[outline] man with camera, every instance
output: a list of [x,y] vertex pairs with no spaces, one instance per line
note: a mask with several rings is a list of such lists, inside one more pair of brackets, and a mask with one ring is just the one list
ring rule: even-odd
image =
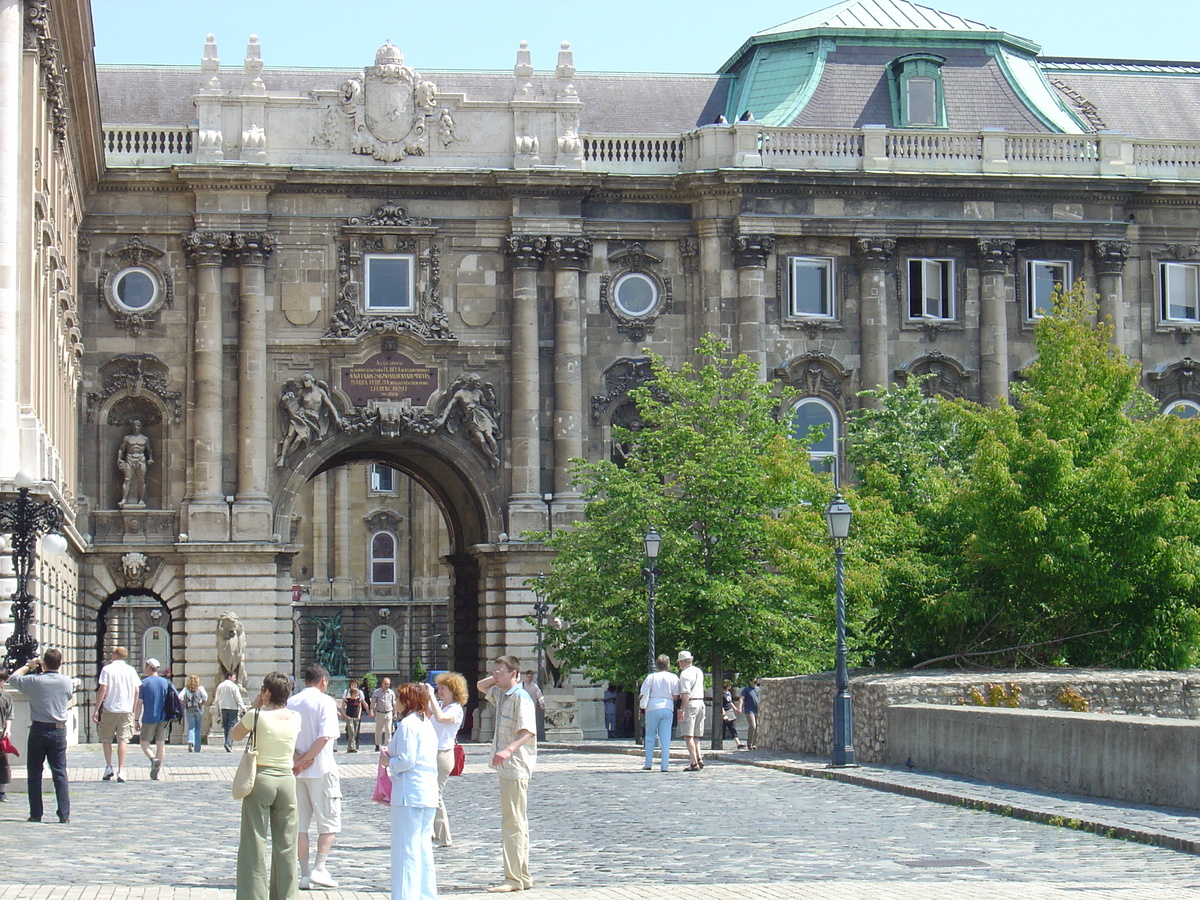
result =
[[66,757],[68,705],[74,689],[71,679],[59,671],[62,663],[62,652],[56,648],[47,648],[39,661],[35,659],[19,668],[10,676],[9,684],[29,698],[31,722],[27,750],[27,774],[30,811],[29,822],[41,822],[43,813],[42,784],[44,763],[49,764],[57,800],[57,814],[60,824],[70,821],[70,805]]

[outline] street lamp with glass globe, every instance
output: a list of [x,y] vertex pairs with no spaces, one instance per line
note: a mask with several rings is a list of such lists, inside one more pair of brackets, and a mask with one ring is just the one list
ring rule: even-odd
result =
[[644,553],[646,561],[644,573],[647,580],[648,596],[648,672],[652,674],[656,669],[655,612],[655,591],[658,572],[656,563],[661,543],[660,535],[652,525],[646,533],[643,540]]
[[852,710],[846,654],[845,625],[845,599],[843,565],[844,547],[850,530],[852,510],[838,492],[825,510],[830,539],[835,549],[836,618],[836,645],[835,690],[833,709],[833,744],[831,754],[831,767],[856,766],[852,737]]

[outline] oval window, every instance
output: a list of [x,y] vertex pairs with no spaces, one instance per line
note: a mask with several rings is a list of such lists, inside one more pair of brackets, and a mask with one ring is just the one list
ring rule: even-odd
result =
[[648,315],[654,310],[658,297],[657,285],[648,277],[640,273],[627,273],[616,280],[613,290],[614,301],[619,310],[626,315],[633,317],[643,317]]
[[141,311],[152,305],[157,298],[158,290],[157,278],[148,270],[141,268],[130,268],[119,272],[113,283],[112,295],[115,302],[124,308],[135,311]]
[[1173,402],[1166,407],[1163,412],[1164,415],[1173,415],[1180,418],[1193,418],[1200,415],[1200,404],[1190,400],[1179,400]]

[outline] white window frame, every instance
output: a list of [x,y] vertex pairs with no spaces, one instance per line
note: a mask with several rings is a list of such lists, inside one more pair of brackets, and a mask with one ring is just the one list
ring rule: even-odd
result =
[[1035,272],[1038,267],[1048,269],[1054,266],[1061,270],[1063,278],[1054,278],[1052,283],[1058,285],[1062,291],[1068,290],[1072,282],[1072,263],[1068,260],[1050,260],[1032,259],[1026,261],[1026,317],[1030,320],[1035,320],[1051,314],[1053,308],[1049,303],[1049,294],[1046,298],[1046,305],[1039,308],[1037,289],[1038,282]]
[[[931,127],[939,125],[938,106],[938,79],[928,75],[909,75],[903,79],[904,89],[905,117],[906,125]],[[928,83],[929,87],[928,108],[921,110],[920,120],[913,114],[915,97],[913,90],[914,84],[923,84]]]
[[[658,285],[653,278],[643,272],[630,271],[621,274],[613,281],[611,292],[613,304],[622,315],[632,319],[643,319],[653,316],[660,303],[660,293]],[[634,310],[626,306],[621,300],[620,294],[622,285],[634,281],[644,282],[649,288],[651,292],[651,301],[643,310]]]
[[[908,283],[907,288],[908,318],[914,320],[941,321],[954,321],[956,312],[955,281],[955,260],[948,258],[934,258],[912,257],[907,260]],[[938,295],[931,295],[926,286],[931,281],[936,281],[938,288]],[[919,306],[913,302],[919,298],[920,302]],[[919,274],[914,279],[914,270]]]
[[[793,318],[831,320],[837,317],[836,294],[836,269],[835,260],[831,257],[790,256],[787,261],[788,269],[788,290],[789,316]],[[797,286],[798,282],[797,274],[800,269],[818,269],[824,271],[824,284],[823,295],[820,299],[819,305],[823,311],[815,312],[799,309]]]
[[[382,585],[386,584],[393,585],[397,583],[398,567],[397,559],[398,541],[396,534],[389,530],[380,530],[371,534],[368,546],[370,583],[376,585]],[[392,552],[390,557],[376,555],[375,543],[377,538],[385,535],[392,543]],[[376,565],[391,565],[391,579],[377,579]]]
[[[1160,263],[1160,294],[1161,298],[1160,309],[1162,320],[1166,322],[1177,322],[1200,323],[1200,264],[1165,261]],[[1187,281],[1191,282],[1192,303],[1193,315],[1189,316],[1172,315],[1171,295],[1175,285],[1182,284],[1186,291]],[[1186,307],[1176,306],[1176,308],[1185,309]]]
[[[416,309],[415,292],[415,275],[416,261],[413,253],[368,253],[363,256],[364,288],[363,308],[366,313],[394,314],[415,313]],[[404,283],[407,302],[403,304],[377,303],[372,301],[373,264],[377,261],[386,261],[391,262],[400,261],[406,263],[406,275]]]
[[[112,279],[109,294],[112,302],[120,309],[135,314],[143,314],[155,308],[162,294],[158,274],[144,266],[131,266],[121,269]],[[123,301],[118,294],[119,288],[125,277],[132,274],[139,274],[148,278],[152,286],[152,291],[150,299],[140,306],[133,306]]]
[[[1196,401],[1188,399],[1181,399],[1170,402],[1163,410],[1161,415],[1175,415],[1180,418],[1187,419],[1200,419],[1200,404]],[[1191,415],[1185,416],[1179,416],[1176,410],[1183,408],[1192,410]]]
[[[389,465],[378,463],[372,463],[370,471],[370,489],[372,493],[393,494],[397,493],[396,484],[396,470]],[[383,486],[386,480],[387,485]],[[384,471],[387,473],[385,478]]]
[[795,434],[797,412],[805,405],[814,404],[823,408],[830,418],[830,427],[826,436],[833,444],[833,450],[815,450],[810,447],[808,451],[810,466],[817,472],[830,472],[836,484],[840,483],[840,463],[838,449],[840,434],[840,416],[832,404],[821,397],[803,397],[793,405],[790,413],[794,438],[798,440],[803,436]]

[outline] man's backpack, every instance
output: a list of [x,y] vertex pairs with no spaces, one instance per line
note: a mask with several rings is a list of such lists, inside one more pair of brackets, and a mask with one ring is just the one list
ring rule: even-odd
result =
[[174,685],[168,682],[167,690],[164,697],[163,704],[163,717],[164,721],[171,722],[182,720],[184,716],[184,707],[180,696]]

